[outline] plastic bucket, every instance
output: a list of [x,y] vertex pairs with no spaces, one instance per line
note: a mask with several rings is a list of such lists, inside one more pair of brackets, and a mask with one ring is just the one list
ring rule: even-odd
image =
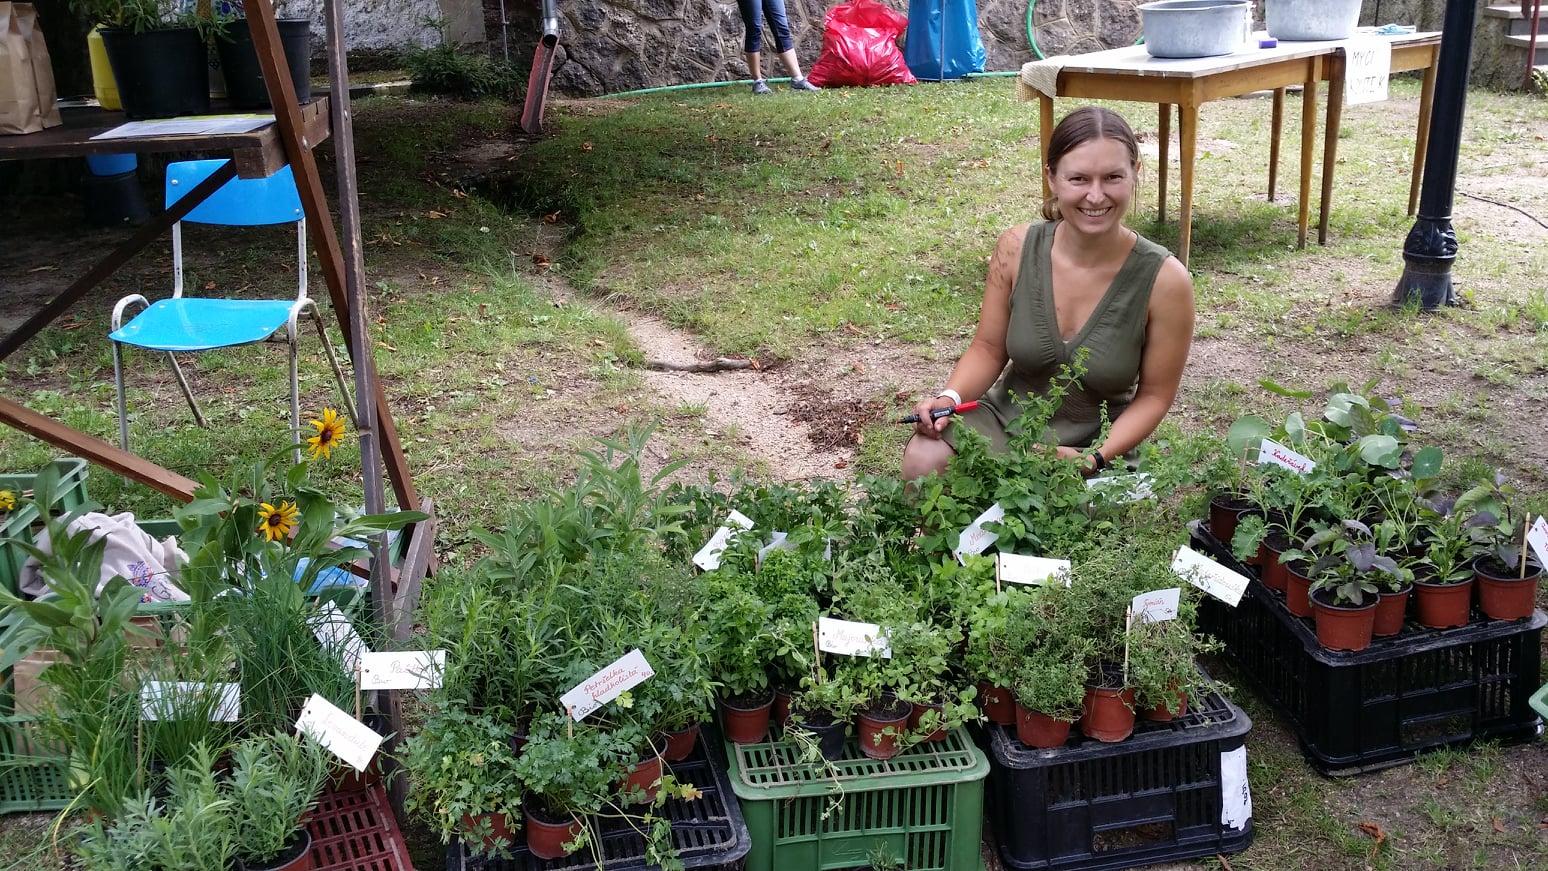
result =
[[1150,55],[1160,58],[1197,58],[1232,54],[1242,47],[1250,19],[1251,5],[1245,0],[1162,0],[1140,5],[1146,49]]
[[1282,41],[1311,41],[1347,39],[1355,32],[1363,0],[1265,0],[1265,24],[1269,36]]

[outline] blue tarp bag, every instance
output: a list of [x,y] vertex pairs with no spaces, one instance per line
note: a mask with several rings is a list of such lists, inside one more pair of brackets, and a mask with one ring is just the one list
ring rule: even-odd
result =
[[[980,35],[976,0],[910,0],[904,58],[909,69],[920,81],[959,78],[969,73],[983,72],[986,62],[986,51]],[[942,22],[945,26],[943,46]]]

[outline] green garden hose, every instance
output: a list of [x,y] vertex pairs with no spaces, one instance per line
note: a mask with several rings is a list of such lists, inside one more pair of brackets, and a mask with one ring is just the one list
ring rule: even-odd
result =
[[[1028,0],[1025,19],[1026,35],[1031,49],[1037,59],[1041,60],[1046,58],[1038,43],[1035,35],[1034,20],[1034,11],[1038,0]],[[1144,43],[1144,38],[1142,33],[1134,44],[1139,45]]]

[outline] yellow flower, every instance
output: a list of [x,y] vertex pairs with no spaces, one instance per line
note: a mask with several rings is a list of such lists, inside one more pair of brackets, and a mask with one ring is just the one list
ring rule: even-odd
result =
[[14,510],[16,503],[16,498],[12,491],[4,489],[0,489],[0,513],[8,512]]
[[274,541],[286,537],[297,523],[298,512],[295,503],[283,500],[277,507],[269,503],[262,503],[259,512],[260,525],[257,530],[262,533],[267,541]]
[[333,408],[324,408],[319,418],[308,422],[317,430],[317,434],[307,439],[309,455],[313,459],[321,458],[326,459],[331,458],[331,451],[341,442],[345,429],[343,421]]

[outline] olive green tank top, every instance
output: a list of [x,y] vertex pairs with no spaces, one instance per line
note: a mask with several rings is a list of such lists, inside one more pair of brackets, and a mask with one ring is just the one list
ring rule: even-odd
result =
[[1081,347],[1089,349],[1084,376],[1065,397],[1050,424],[1059,445],[1087,448],[1101,429],[1100,408],[1105,402],[1109,420],[1115,420],[1134,398],[1145,344],[1149,299],[1159,271],[1171,252],[1139,235],[1133,249],[1086,322],[1068,343],[1061,338],[1054,305],[1051,251],[1056,221],[1029,226],[1022,251],[1020,270],[1012,290],[1006,344],[1010,364],[997,383],[981,398],[980,408],[964,417],[963,422],[984,433],[997,449],[1005,449],[1006,428],[1020,413],[1010,395],[1045,392],[1061,366],[1071,363]]

